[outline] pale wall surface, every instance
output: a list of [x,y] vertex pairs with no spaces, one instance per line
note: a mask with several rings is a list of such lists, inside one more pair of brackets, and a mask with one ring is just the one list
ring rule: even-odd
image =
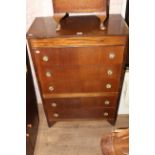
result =
[[124,81],[122,90],[120,102],[119,109],[118,113],[121,114],[129,114],[129,72],[130,71],[126,70],[125,77],[124,76]]
[[[28,30],[28,29],[32,23],[35,18],[35,17],[46,16],[52,16],[53,14],[53,9],[52,5],[51,0],[27,0],[27,13],[26,30]],[[128,96],[128,72],[127,72],[125,77],[121,99],[120,101],[119,114],[127,114],[129,113]],[[126,0],[110,0],[110,14],[122,14],[123,18],[125,16],[126,2]],[[38,103],[42,103],[40,96],[39,91],[37,84],[35,75],[34,70],[32,63],[31,58],[30,59],[30,61],[32,69],[32,75],[33,73],[35,87],[38,101]],[[28,55],[30,56],[30,54]]]
[[[27,21],[26,25],[27,31],[28,29],[35,18],[35,17],[44,16],[52,16],[53,14],[53,7],[51,1],[53,0],[27,0]],[[123,17],[124,15],[126,3],[126,0],[110,0],[110,13],[113,14],[122,14]]]

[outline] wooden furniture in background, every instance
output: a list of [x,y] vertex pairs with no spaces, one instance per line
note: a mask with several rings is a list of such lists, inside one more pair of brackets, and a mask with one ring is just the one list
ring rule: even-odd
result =
[[108,134],[106,134],[102,137],[101,142],[101,147],[103,155],[129,155],[129,129],[116,129],[116,130]]
[[126,7],[125,20],[129,27],[129,0],[127,0]]
[[[126,9],[125,20],[129,28],[129,0],[127,0],[126,7]],[[130,68],[129,67],[129,46],[128,44],[128,49],[126,63],[126,67]]]
[[107,119],[111,124],[115,124],[119,102],[120,95],[124,76],[126,55],[127,51],[128,35],[128,28],[123,18],[119,15],[110,15],[106,24],[107,29],[105,31],[101,31],[98,26],[99,26],[100,22],[96,16],[69,17],[62,20],[61,23],[62,28],[60,31],[56,31],[57,22],[51,17],[44,17],[36,18],[29,30],[27,36],[28,43],[32,57],[43,102],[44,109],[49,126],[52,126],[56,121],[84,119]]
[[104,21],[105,21],[109,11],[109,0],[52,0],[53,4],[54,14],[54,18],[57,22],[57,25],[56,30],[60,30],[61,28],[61,26],[60,21],[63,17],[71,15],[70,16],[86,15],[95,15],[99,18],[100,22],[100,29],[103,30],[105,29]]
[[34,150],[37,136],[39,120],[37,105],[37,103],[35,93],[33,82],[31,71],[30,65],[28,57],[28,55],[26,55],[27,62],[27,66],[26,83],[26,155],[32,155],[34,154]]

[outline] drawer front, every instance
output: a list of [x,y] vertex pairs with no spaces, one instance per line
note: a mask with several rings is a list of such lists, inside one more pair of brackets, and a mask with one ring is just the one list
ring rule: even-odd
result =
[[37,65],[38,66],[65,66],[72,65],[70,66],[77,65],[93,65],[112,64],[118,64],[122,63],[123,59],[124,50],[124,46],[100,46],[98,47],[78,47],[58,48],[39,48],[33,49],[33,51]]
[[109,119],[114,118],[115,116],[115,110],[117,109],[111,108],[77,108],[79,109],[75,108],[69,109],[66,108],[62,109],[54,109],[54,110],[52,109],[47,111],[47,115],[49,119],[49,120],[70,119],[93,119],[97,118],[104,119],[102,118]]
[[48,109],[55,109],[68,108],[66,109],[75,108],[86,108],[103,107],[115,107],[117,103],[118,96],[116,94],[115,96],[111,96],[97,97],[89,97],[73,98],[60,98],[44,99],[45,108],[46,107]]
[[118,92],[119,90],[119,80],[108,79],[98,80],[87,81],[85,80],[76,80],[78,81],[70,80],[58,80],[56,79],[55,81],[51,82],[42,81],[42,93],[45,94],[63,93],[81,93],[98,92]]
[[38,67],[38,72],[40,81],[53,82],[51,81],[62,80],[83,80],[88,80],[86,81],[93,80],[102,80],[105,78],[113,79],[117,79],[120,78],[122,65],[118,64],[116,65],[99,65],[91,66],[87,65],[79,66],[60,66],[42,67]]

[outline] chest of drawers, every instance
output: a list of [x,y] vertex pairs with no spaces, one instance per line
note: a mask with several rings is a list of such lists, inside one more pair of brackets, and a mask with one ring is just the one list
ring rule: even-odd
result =
[[27,39],[33,62],[42,98],[44,109],[49,126],[50,126],[57,121],[67,120],[88,119],[106,119],[112,124],[114,124],[116,120],[118,107],[124,74],[126,54],[127,53],[128,33],[128,28],[122,17],[119,15],[110,15],[106,23],[107,29],[104,31],[100,30],[98,26],[100,23],[98,19],[94,16],[86,17],[72,17],[62,20],[62,27],[60,31],[56,31],[56,26],[57,24],[52,17],[44,17],[36,18],[29,30],[27,34]]

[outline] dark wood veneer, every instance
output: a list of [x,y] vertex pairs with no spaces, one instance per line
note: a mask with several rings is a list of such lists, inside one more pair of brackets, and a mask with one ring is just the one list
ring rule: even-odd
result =
[[[36,73],[39,86],[41,91],[41,95],[43,100],[43,104],[49,127],[51,126],[57,121],[65,120],[88,119],[107,119],[111,124],[115,124],[119,102],[120,95],[123,82],[128,39],[128,28],[123,18],[119,15],[109,15],[106,25],[107,29],[103,32],[99,28],[100,21],[94,16],[82,17],[69,17],[61,21],[61,31],[56,31],[57,22],[51,17],[44,17],[36,18],[28,32],[27,37]],[[110,105],[104,105],[104,100],[108,98],[111,103]],[[112,70],[113,74],[109,76],[107,73],[108,68]],[[57,106],[52,108],[51,102],[56,102]],[[105,87],[108,83],[112,86],[110,89]],[[50,91],[48,86],[52,86],[55,90]],[[46,76],[47,71],[51,73],[50,77]],[[104,116],[105,111],[109,116]]]
[[[66,108],[67,105],[67,109],[74,108],[88,108],[92,107],[90,108],[99,107],[115,107],[116,105],[118,96],[117,95],[113,96],[115,95],[111,96],[97,97],[84,97],[78,98],[80,97],[68,98],[58,98],[44,99],[44,103],[45,103],[48,110],[49,107],[49,109],[53,108],[51,109],[57,109]],[[109,103],[105,102],[108,101],[109,101]]]
[[[84,46],[77,47],[59,48],[36,48],[33,52],[34,55],[37,62],[37,65],[41,67],[42,65],[45,66],[53,65],[58,66],[77,65],[89,65],[116,64],[121,64],[123,60],[124,50],[125,47],[123,46],[118,46],[114,45],[112,46],[100,46],[96,47],[92,46],[82,47]],[[111,53],[115,53],[115,59],[109,59],[109,54]],[[43,61],[43,57],[46,56],[48,57],[48,61],[47,62]],[[37,54],[36,51],[40,51],[41,52]]]
[[[110,119],[114,117],[115,112],[115,108],[98,108],[94,107],[96,108],[71,108],[73,109],[62,108],[58,110],[56,109],[48,109],[48,116],[49,120],[55,121],[59,120],[63,119],[61,120],[72,119]],[[59,114],[59,117],[55,117],[54,114]],[[108,116],[105,115],[103,114],[108,113]]]
[[[69,79],[67,80],[55,80],[52,82],[45,82],[43,80],[41,84],[42,88],[42,92],[46,94],[47,93],[52,93],[50,94],[59,93],[78,93],[83,92],[81,93],[98,92],[118,92],[119,90],[119,84],[120,84],[119,80],[108,79],[107,77],[107,79],[99,80],[92,80],[88,81],[82,80],[77,80],[77,81]],[[52,91],[49,90],[49,87],[52,86],[54,87],[54,90]],[[107,83],[108,84],[111,84],[111,88],[106,88]]]
[[[54,17],[37,17],[34,21],[29,30],[27,34],[27,38],[31,39],[33,42],[33,39],[37,41],[45,40],[48,41],[47,39],[51,40],[57,38],[61,39],[62,38],[65,40],[71,38],[72,41],[72,37],[77,38],[77,39],[81,37],[86,37],[86,41],[88,37],[93,38],[98,36],[99,37],[105,38],[106,40],[111,40],[110,42],[116,43],[112,40],[115,40],[116,37],[119,40],[124,37],[127,38],[124,36],[128,36],[128,27],[121,15],[115,14],[116,15],[112,14],[113,15],[109,15],[109,17],[106,23],[107,27],[106,31],[101,31],[98,27],[100,23],[97,17],[93,16],[75,17],[73,17],[67,18],[61,21],[62,29],[61,31],[57,32],[56,29],[57,24],[53,18]],[[77,35],[77,32],[83,32],[83,35]],[[121,44],[124,44],[123,40]],[[39,45],[36,44],[37,48]]]
[[35,93],[35,89],[34,88],[32,76],[28,55],[26,52],[27,73],[26,74],[26,136],[26,154],[28,155],[32,155],[34,154],[34,150],[37,136],[38,131],[39,119],[38,113],[37,102]]

